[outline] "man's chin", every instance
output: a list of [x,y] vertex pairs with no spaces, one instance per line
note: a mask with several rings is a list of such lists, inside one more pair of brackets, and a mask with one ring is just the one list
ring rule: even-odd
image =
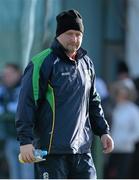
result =
[[70,53],[74,53],[79,49],[75,48],[71,48],[70,50],[70,48],[66,50]]

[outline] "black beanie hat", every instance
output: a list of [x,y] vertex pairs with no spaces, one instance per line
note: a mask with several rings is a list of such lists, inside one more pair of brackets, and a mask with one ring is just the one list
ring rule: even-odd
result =
[[68,30],[74,29],[72,30],[77,30],[83,33],[84,32],[84,28],[81,15],[80,16],[79,12],[73,9],[72,10],[64,11],[57,15],[56,19],[57,21],[56,37],[57,36],[58,36]]

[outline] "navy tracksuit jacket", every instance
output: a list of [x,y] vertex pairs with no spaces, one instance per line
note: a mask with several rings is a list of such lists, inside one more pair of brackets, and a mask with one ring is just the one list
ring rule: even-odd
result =
[[90,152],[90,148],[92,143],[92,137],[93,133],[99,136],[108,133],[109,129],[104,117],[99,95],[98,95],[94,86],[95,76],[94,67],[91,59],[87,56],[87,52],[81,48],[77,52],[76,61],[71,61],[66,55],[63,48],[57,40],[55,39],[51,47],[36,55],[29,64],[25,71],[22,79],[22,83],[17,112],[16,121],[17,135],[21,145],[29,144],[33,142],[36,148],[47,149],[49,154],[74,154],[78,153],[80,154]]

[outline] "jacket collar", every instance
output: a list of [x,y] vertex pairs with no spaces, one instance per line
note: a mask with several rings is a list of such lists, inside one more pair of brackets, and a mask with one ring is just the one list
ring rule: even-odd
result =
[[[55,38],[52,44],[51,48],[53,49],[54,53],[56,53],[57,56],[64,60],[69,60],[69,57],[66,55],[64,47],[60,44],[58,40]],[[80,47],[78,51],[77,50],[76,60],[78,60],[84,57],[87,53],[87,51]]]

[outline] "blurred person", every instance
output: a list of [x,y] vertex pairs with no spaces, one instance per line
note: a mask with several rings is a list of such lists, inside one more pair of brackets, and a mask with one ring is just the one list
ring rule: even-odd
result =
[[20,143],[20,150],[22,158],[24,162],[34,162],[34,157],[33,152],[35,148],[49,151],[45,161],[36,163],[36,169],[39,175],[39,178],[43,178],[43,173],[48,173],[50,178],[60,179],[75,178],[96,178],[96,172],[91,154],[92,134],[94,133],[100,137],[104,149],[104,153],[110,153],[113,149],[113,141],[109,134],[109,128],[104,116],[100,101],[100,98],[96,91],[94,84],[95,78],[94,66],[91,60],[87,55],[87,53],[81,46],[84,30],[82,18],[80,14],[75,10],[69,10],[60,13],[56,18],[57,23],[56,37],[50,49],[45,50],[34,57],[27,67],[24,73],[19,100],[16,120],[16,124],[18,139]]
[[124,60],[120,59],[119,61],[118,59],[117,66],[117,70],[116,68],[117,74],[117,79],[120,80],[125,79],[130,77],[129,73],[129,69],[128,66]]
[[134,89],[135,91],[135,85],[133,81],[133,80],[130,75],[130,71],[128,66],[126,62],[123,60],[119,60],[117,66],[117,80],[120,81],[118,80],[123,81],[125,81],[123,82],[127,84],[127,86],[131,89],[132,93]]
[[33,169],[30,164],[28,165],[21,165],[18,161],[19,145],[17,142],[16,138],[15,119],[15,112],[16,114],[18,100],[20,88],[21,75],[21,71],[18,65],[10,63],[9,63],[5,65],[2,75],[2,82],[0,86],[0,117],[1,137],[1,141],[3,138],[4,144],[4,151],[8,165],[9,171],[9,178],[13,179],[20,178],[33,178],[33,172],[30,172],[34,170]]
[[131,167],[132,157],[133,159],[133,154],[135,150],[135,145],[136,143],[139,139],[139,109],[137,105],[133,102],[135,97],[137,96],[133,95],[135,91],[132,92],[130,88],[126,82],[124,81],[117,81],[113,86],[113,97],[115,98],[116,104],[115,108],[113,109],[112,116],[112,121],[111,134],[113,139],[115,143],[115,147],[113,153],[110,155],[107,170],[107,174],[105,178],[118,179],[123,179],[130,178]]

